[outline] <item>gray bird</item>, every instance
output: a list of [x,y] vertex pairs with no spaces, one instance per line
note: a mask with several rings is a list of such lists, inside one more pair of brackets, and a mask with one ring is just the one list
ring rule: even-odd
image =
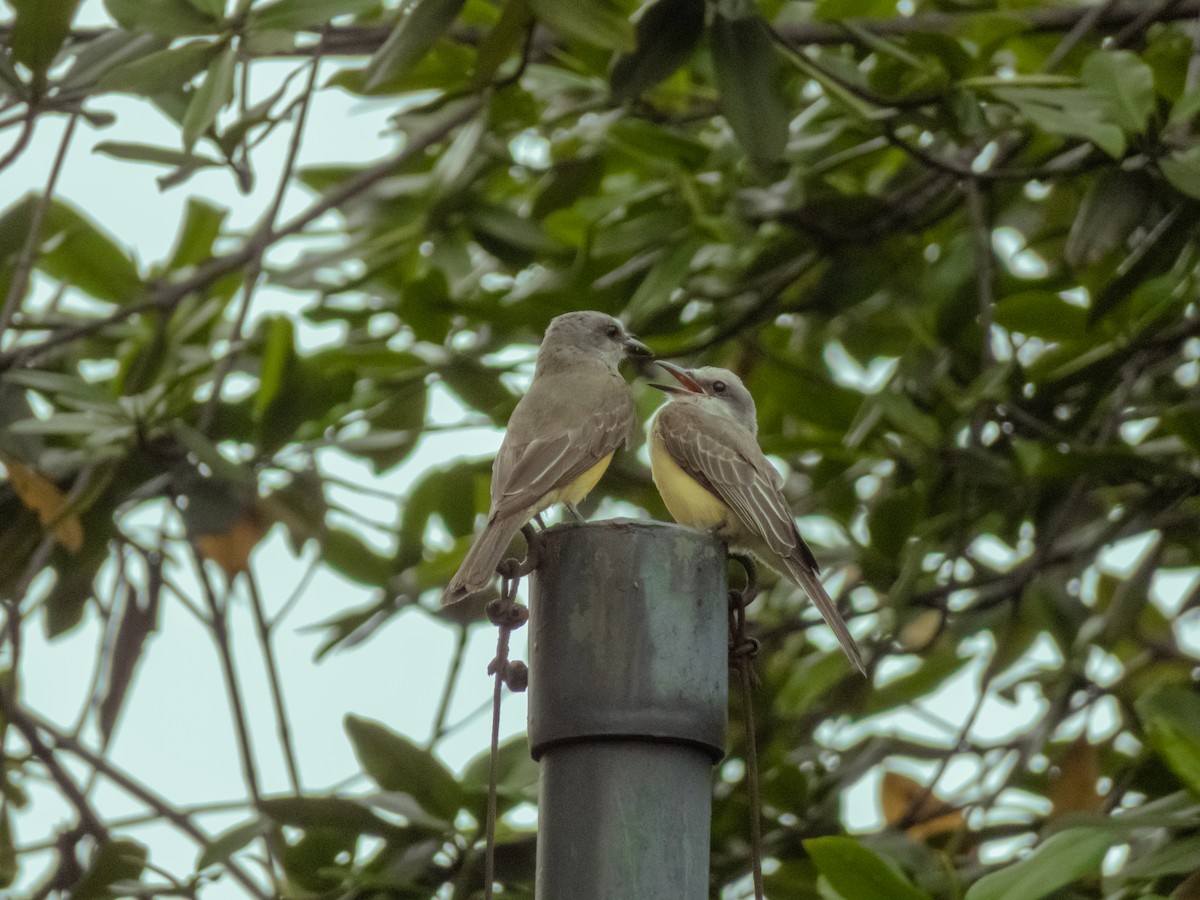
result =
[[649,448],[653,479],[672,517],[681,524],[719,535],[735,548],[748,550],[804,589],[838,639],[844,652],[859,671],[866,674],[861,654],[838,609],[820,581],[818,563],[797,528],[782,492],[782,478],[758,446],[755,401],[734,372],[713,367],[689,370],[667,363],[657,362],[675,377],[680,386],[653,384],[668,394],[670,401],[657,412],[650,429]]
[[487,524],[474,541],[461,566],[443,593],[442,604],[454,603],[487,585],[517,530],[554,503],[563,503],[571,511],[590,492],[607,468],[616,449],[629,440],[637,419],[631,390],[617,367],[627,355],[651,357],[650,349],[635,339],[618,319],[600,312],[584,311],[562,314],[551,321],[541,342],[529,391],[515,407],[493,468],[490,509]]

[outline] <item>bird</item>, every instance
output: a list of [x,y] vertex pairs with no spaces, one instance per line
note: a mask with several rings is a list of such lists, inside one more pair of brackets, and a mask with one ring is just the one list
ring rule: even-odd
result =
[[782,492],[782,477],[759,448],[755,400],[735,373],[714,366],[689,370],[661,360],[655,363],[670,373],[679,385],[651,384],[668,395],[668,402],[656,413],[650,427],[649,450],[653,480],[672,517],[680,524],[719,535],[732,549],[748,551],[803,588],[837,638],[843,651],[860,673],[866,674],[862,655],[835,604],[820,582],[818,562],[800,533]]
[[653,354],[616,317],[597,311],[575,311],[556,316],[547,327],[538,351],[531,387],[514,408],[493,468],[488,519],[441,597],[443,605],[454,603],[487,586],[516,531],[551,505],[561,503],[578,518],[575,507],[599,481],[617,448],[630,440],[637,422],[632,390],[618,370],[619,363],[628,356],[649,357]]

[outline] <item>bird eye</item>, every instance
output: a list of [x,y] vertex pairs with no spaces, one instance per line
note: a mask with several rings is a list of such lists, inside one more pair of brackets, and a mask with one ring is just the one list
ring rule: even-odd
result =
[[621,330],[619,326],[615,324],[612,324],[606,327],[606,335],[610,338],[614,340],[621,336]]
[[725,382],[717,380],[713,383],[712,387],[714,392],[719,394],[725,392],[727,387]]

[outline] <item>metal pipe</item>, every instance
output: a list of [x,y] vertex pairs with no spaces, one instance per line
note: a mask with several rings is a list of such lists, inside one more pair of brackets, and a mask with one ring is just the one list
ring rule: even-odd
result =
[[536,888],[537,900],[657,900],[703,900],[708,897],[711,768],[724,754],[727,710],[727,592],[724,549],[715,538],[678,526],[642,521],[615,520],[601,523],[560,525],[541,534],[540,561],[531,581],[529,729],[532,754],[541,763]]

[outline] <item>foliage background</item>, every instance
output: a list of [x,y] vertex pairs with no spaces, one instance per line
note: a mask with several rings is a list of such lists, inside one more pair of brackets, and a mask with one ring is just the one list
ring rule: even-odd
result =
[[[273,526],[343,577],[376,589],[372,602],[326,621],[322,649],[355,653],[386,620],[413,606],[437,618],[436,591],[456,565],[486,504],[488,461],[456,460],[423,471],[386,522],[363,523],[359,501],[334,498],[339,457],[389,472],[432,436],[430,397],[447,390],[478,421],[502,424],[516,399],[507,379],[553,314],[585,306],[620,313],[661,355],[732,366],[757,396],[763,444],[788,471],[788,492],[868,650],[874,684],[857,679],[798,594],[781,585],[755,608],[762,683],[757,695],[771,897],[1193,897],[1200,891],[1200,697],[1195,693],[1200,345],[1196,275],[1200,188],[1200,3],[1189,0],[1048,5],[1009,0],[763,2],[464,0],[106,0],[107,25],[74,28],[74,0],[11,0],[0,63],[2,170],[16,163],[48,119],[68,122],[48,180],[0,215],[0,588],[5,604],[0,878],[13,880],[41,836],[12,835],[33,786],[49,784],[71,811],[49,845],[57,862],[30,894],[207,893],[229,884],[241,895],[469,897],[480,889],[481,766],[453,775],[431,750],[366,719],[345,723],[372,791],[303,792],[274,648],[290,607],[274,579],[257,577],[249,553]],[[108,744],[165,606],[188,608],[214,641],[239,742],[246,793],[239,826],[217,837],[109,759]],[[177,192],[216,172],[238,191],[276,184],[249,230],[201,192],[191,193],[170,254],[141,261],[108,226],[58,192],[63,158],[81,123],[112,130],[98,150]],[[28,703],[21,656],[33,628],[56,640],[98,620],[95,686],[73,729]],[[340,128],[313,111],[333,91],[391,103],[395,151],[362,165],[297,166],[306,133]],[[746,807],[738,734],[714,787],[713,895],[746,893]],[[177,872],[96,811],[97,786],[126,793],[195,844],[196,866]],[[247,716],[229,624],[248,607],[278,721]],[[883,767],[884,832],[846,838],[837,800],[860,778]],[[602,483],[610,498],[665,519],[642,457],[623,455]],[[527,816],[506,819],[499,876],[513,897],[531,894],[532,846]],[[172,123],[177,141],[151,145],[104,106],[114,94],[140,99]],[[293,790],[263,792],[251,737],[278,736]],[[506,749],[505,806],[532,800],[532,769],[518,740]],[[279,171],[257,169],[256,147],[288,134]],[[297,298],[293,310],[255,311],[263,283]],[[337,326],[341,340],[315,349],[297,336],[313,323]],[[461,612],[458,659],[480,605]],[[368,535],[381,525],[397,535],[384,551]],[[947,683],[975,686],[934,707]],[[1025,711],[989,729],[989,713]]]

